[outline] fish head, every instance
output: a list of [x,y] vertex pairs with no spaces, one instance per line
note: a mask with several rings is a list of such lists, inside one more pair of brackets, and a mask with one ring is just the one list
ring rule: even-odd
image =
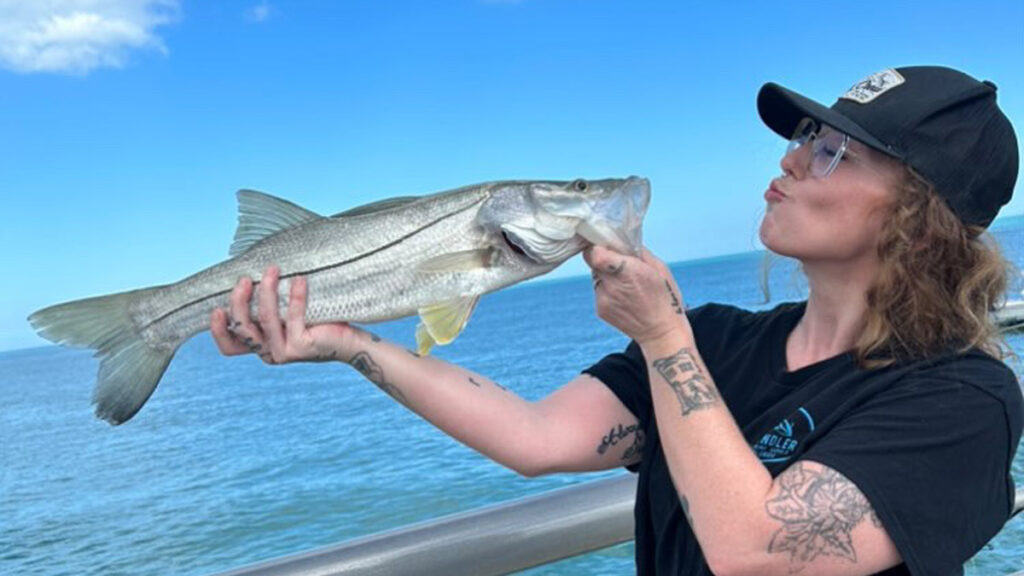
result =
[[623,253],[639,255],[642,247],[641,226],[650,200],[650,184],[646,178],[630,177],[622,179],[511,182],[495,184],[491,196],[478,213],[478,223],[486,229],[498,233],[511,250],[537,264],[556,266],[591,244],[602,245]]

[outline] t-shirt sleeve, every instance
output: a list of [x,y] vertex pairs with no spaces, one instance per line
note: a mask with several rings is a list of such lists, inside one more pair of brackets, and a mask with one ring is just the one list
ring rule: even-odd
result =
[[868,499],[913,575],[962,574],[962,565],[1001,529],[1013,508],[1014,488],[1010,473],[1015,450],[1021,434],[1021,392],[1015,377],[1003,364],[990,360],[986,362],[966,360],[955,365],[911,374],[849,414],[804,454],[803,458],[831,467],[850,479]]
[[631,341],[623,352],[615,353],[606,356],[583,372],[596,378],[609,388],[640,422],[641,428],[645,429],[650,421],[653,408],[645,359],[636,341]]
[[[582,372],[601,380],[611,391],[639,420],[642,428],[646,429],[654,409],[650,396],[650,381],[647,376],[647,362],[635,341],[631,341],[623,352],[608,355]],[[701,356],[709,365],[711,360],[706,352],[705,344],[712,341],[714,334],[713,328],[723,326],[726,318],[737,316],[738,308],[709,303],[686,310],[686,316],[696,335]]]

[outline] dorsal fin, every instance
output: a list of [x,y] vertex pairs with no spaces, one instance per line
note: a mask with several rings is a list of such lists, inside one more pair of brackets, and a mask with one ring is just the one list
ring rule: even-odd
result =
[[420,199],[420,197],[414,196],[407,196],[405,197],[395,197],[373,202],[350,209],[331,216],[332,218],[361,216],[372,213],[388,210],[414,201]]
[[322,218],[317,214],[288,201],[265,193],[252,190],[239,190],[237,194],[239,213],[238,217],[239,221],[229,255],[233,257],[244,252],[261,240],[278,232]]

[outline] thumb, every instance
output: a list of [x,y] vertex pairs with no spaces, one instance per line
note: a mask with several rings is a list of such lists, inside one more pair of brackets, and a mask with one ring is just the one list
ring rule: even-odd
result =
[[671,272],[666,264],[645,247],[643,247],[640,257],[643,261],[654,268],[664,276],[668,277],[672,276]]
[[588,265],[593,269],[601,269],[609,264],[611,257],[616,253],[609,249],[599,245],[593,245],[584,252],[584,258]]

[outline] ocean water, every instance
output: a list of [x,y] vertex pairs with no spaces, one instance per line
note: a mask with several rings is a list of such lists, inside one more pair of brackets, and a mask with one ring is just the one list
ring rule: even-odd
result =
[[[86,351],[46,347],[0,353],[0,574],[23,575],[204,575],[421,521],[624,472],[521,478],[458,444],[401,407],[345,365],[264,366],[257,358],[223,358],[205,333],[184,344],[151,400],[134,420],[115,429],[91,416],[90,397],[97,364]],[[435,354],[491,377],[526,398],[542,398],[604,354],[621,348],[627,340],[594,317],[589,277],[530,283],[485,297],[462,337]],[[716,300],[753,308],[763,307],[759,284],[762,254],[750,253],[672,265],[690,306]],[[969,575],[1003,575],[1024,569],[1024,518],[1017,517],[965,567]],[[524,572],[531,575],[632,574],[633,544],[626,544]],[[1001,221],[994,229],[1008,258],[1024,269],[1024,216]],[[791,262],[775,265],[770,279],[775,301],[797,298],[803,288]],[[414,320],[404,320],[374,327],[376,333],[412,347]],[[1012,471],[1017,484],[1024,487],[1024,446]],[[1011,336],[1010,345],[1024,359],[1024,334]]]

